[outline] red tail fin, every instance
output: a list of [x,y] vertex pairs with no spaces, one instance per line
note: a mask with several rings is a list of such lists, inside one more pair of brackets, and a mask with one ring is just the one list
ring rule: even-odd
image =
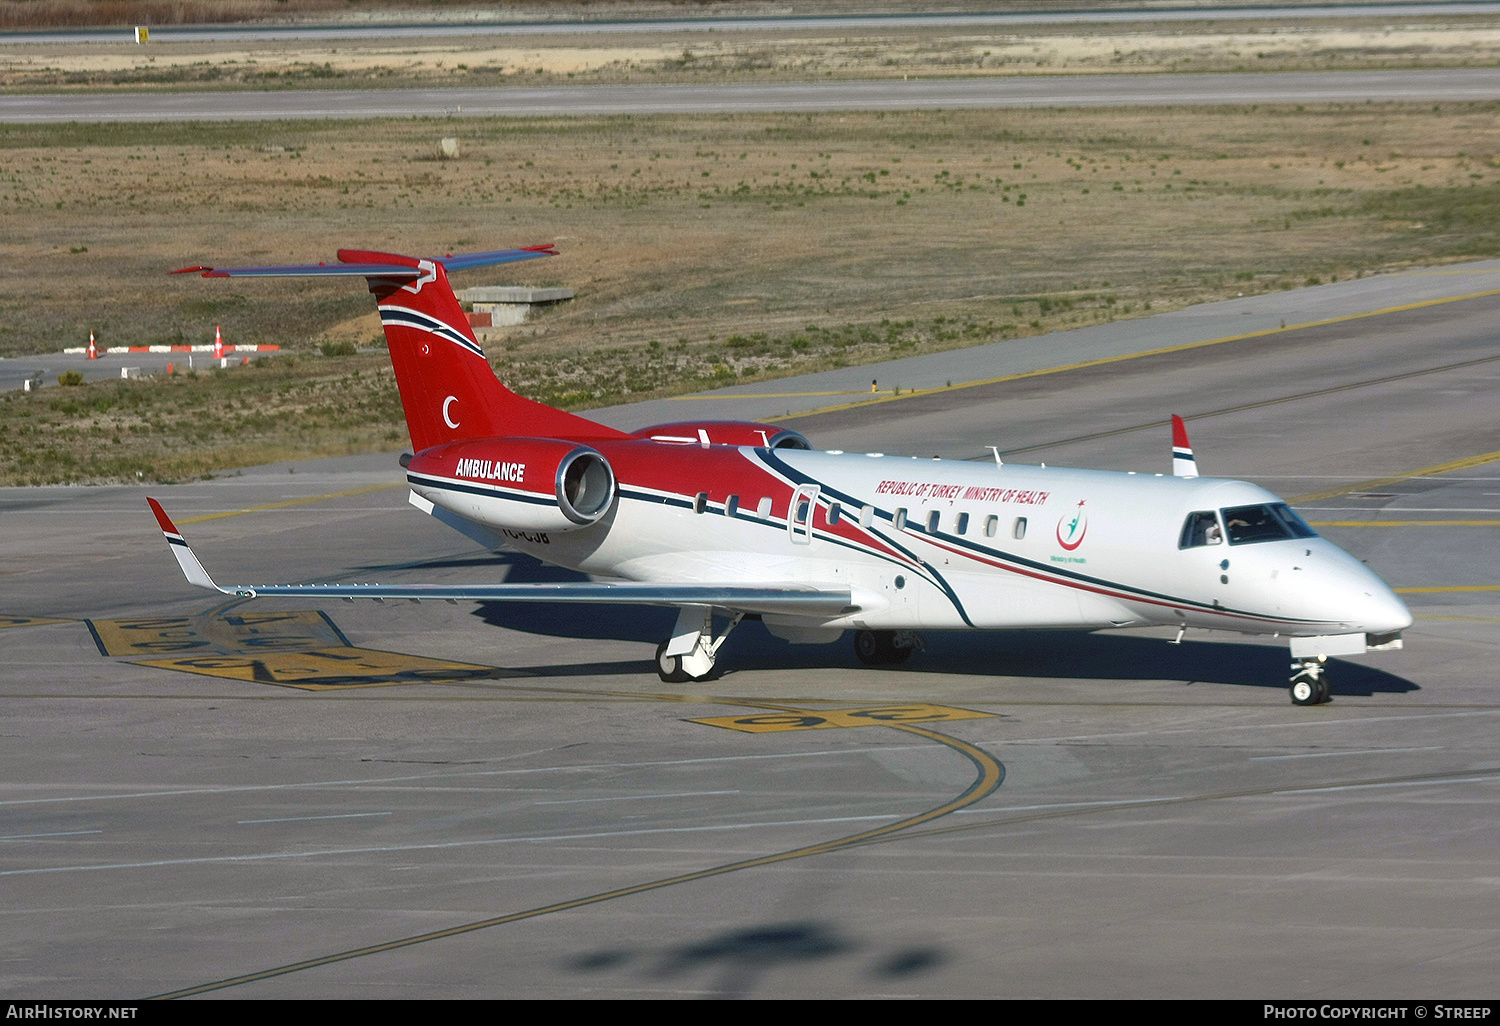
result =
[[202,272],[205,277],[364,275],[377,301],[414,449],[419,452],[435,445],[472,438],[518,436],[587,439],[628,437],[619,431],[517,395],[502,385],[489,365],[448,282],[445,264],[464,269],[557,254],[548,245],[523,249],[425,259],[361,250],[339,250],[339,264],[233,268],[192,267],[175,273]]

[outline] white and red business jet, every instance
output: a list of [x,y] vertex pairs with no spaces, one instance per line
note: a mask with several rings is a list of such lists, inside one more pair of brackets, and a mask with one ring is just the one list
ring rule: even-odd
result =
[[[1318,536],[1278,496],[1250,483],[1198,477],[1184,427],[1174,416],[1173,476],[1016,465],[813,451],[802,435],[770,425],[721,421],[666,424],[628,434],[519,396],[497,381],[447,281],[451,271],[556,254],[548,247],[426,259],[342,249],[334,265],[186,269],[206,276],[348,275],[365,277],[377,300],[414,449],[405,463],[412,504],[490,547],[509,545],[544,561],[607,579],[595,583],[436,585],[215,585],[160,506],[148,500],[190,584],[238,596],[648,604],[679,608],[675,631],[657,650],[658,673],[667,682],[708,678],[727,633],[745,616],[758,616],[773,634],[794,642],[823,643],[854,630],[856,654],[867,664],[901,663],[928,629],[1097,629],[1148,626],[1213,629],[1290,638],[1293,702],[1312,705],[1327,700],[1326,657],[1399,647],[1412,615],[1389,587],[1354,558]],[[729,621],[716,635],[715,612]]]

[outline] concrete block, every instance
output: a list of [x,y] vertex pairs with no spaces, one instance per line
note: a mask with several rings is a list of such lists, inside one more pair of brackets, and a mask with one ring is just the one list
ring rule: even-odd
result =
[[489,286],[464,289],[458,296],[463,302],[478,304],[482,303],[527,304],[533,305],[558,302],[573,299],[576,293],[571,288],[535,288],[520,286]]

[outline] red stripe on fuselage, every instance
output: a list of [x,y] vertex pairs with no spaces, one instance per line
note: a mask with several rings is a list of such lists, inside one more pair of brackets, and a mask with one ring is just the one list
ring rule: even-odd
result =
[[[591,444],[608,459],[622,489],[638,488],[668,494],[690,504],[702,492],[711,506],[723,507],[731,495],[739,497],[739,518],[758,521],[757,508],[760,499],[769,496],[773,502],[767,519],[785,527],[797,484],[761,464],[740,447],[660,442],[641,440],[598,441]],[[814,534],[834,538],[920,573],[925,570],[922,564],[846,516],[836,525],[827,524],[827,496],[822,494],[812,514]]]
[[913,535],[947,552],[965,557],[985,565],[1046,582],[1121,600],[1226,617],[1239,620],[1252,620],[1273,624],[1306,626],[1309,622],[1254,614],[1239,613],[1191,602],[1164,600],[1104,587],[1062,576],[1054,576],[1038,570],[1002,562],[963,548],[953,546],[932,536]]

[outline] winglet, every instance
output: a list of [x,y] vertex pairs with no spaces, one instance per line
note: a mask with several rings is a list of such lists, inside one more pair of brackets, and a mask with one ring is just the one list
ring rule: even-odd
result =
[[1172,466],[1174,476],[1190,478],[1198,476],[1196,463],[1183,419],[1175,414],[1171,416],[1173,457]]
[[183,537],[157,500],[148,497],[147,501],[182,571],[190,584],[200,587],[229,594],[235,593],[220,588],[213,582],[187,544]]

